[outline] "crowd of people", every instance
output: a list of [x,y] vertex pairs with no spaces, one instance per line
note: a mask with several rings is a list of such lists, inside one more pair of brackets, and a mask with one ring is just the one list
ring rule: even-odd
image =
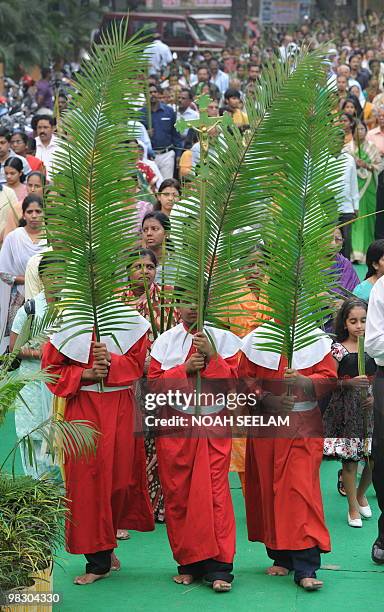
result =
[[[379,505],[384,517],[383,423],[379,407],[373,435],[373,375],[381,383],[384,349],[384,287],[384,174],[384,22],[370,13],[365,21],[341,26],[325,21],[302,25],[296,32],[270,32],[247,48],[224,49],[217,57],[212,52],[196,53],[191,62],[177,62],[156,36],[149,52],[148,95],[138,100],[139,120],[127,125],[127,144],[137,152],[137,230],[141,245],[131,256],[121,304],[135,307],[135,324],[111,340],[53,335],[46,344],[27,345],[19,356],[25,372],[47,367],[58,377],[46,386],[36,383],[26,386],[16,408],[16,428],[19,439],[49,415],[53,396],[66,399],[65,418],[91,420],[103,435],[96,454],[88,461],[68,459],[65,468],[67,496],[71,501],[71,515],[65,530],[68,551],[87,556],[86,573],[75,578],[76,585],[90,584],[121,567],[115,554],[116,538],[129,539],[129,530],[152,531],[155,521],[166,523],[170,545],[179,570],[173,581],[186,585],[202,577],[217,593],[231,590],[235,549],[235,520],[228,481],[228,470],[238,472],[244,492],[249,540],[263,542],[273,563],[266,573],[278,577],[293,571],[296,584],[309,591],[323,586],[315,574],[320,567],[320,554],[330,551],[330,537],[324,519],[319,474],[323,456],[343,461],[336,479],[337,490],[348,499],[347,525],[359,529],[373,515],[365,493],[373,477]],[[338,277],[337,296],[330,296],[335,314],[324,322],[324,333],[313,344],[294,354],[291,368],[284,356],[254,347],[267,332],[268,308],[253,281],[267,272],[261,269],[258,256],[264,245],[255,245],[244,274],[247,293],[240,305],[244,314],[229,315],[224,329],[210,327],[196,334],[196,306],[183,304],[177,309],[164,302],[163,288],[175,265],[169,243],[173,215],[181,213],[184,182],[193,181],[200,161],[200,146],[195,129],[176,130],[177,119],[199,119],[199,95],[209,94],[208,117],[228,113],[243,133],[249,128],[244,97],[257,98],[265,61],[278,62],[294,55],[305,42],[314,47],[327,42],[328,82],[335,88],[335,114],[339,112],[346,140],[339,156],[345,163],[338,203],[340,225],[330,235],[330,268]],[[13,349],[27,315],[42,316],[50,299],[48,246],[44,234],[44,198],[54,175],[54,158],[62,137],[53,113],[53,94],[48,81],[37,89],[38,103],[45,111],[34,116],[34,136],[0,129],[0,353]],[[175,434],[135,436],[133,413],[143,400],[143,389],[135,382],[144,378],[163,389],[174,380],[185,390],[193,390],[198,372],[203,381],[222,381],[249,380],[263,414],[290,413],[292,427],[306,433],[293,440],[275,432],[273,436],[232,439],[230,434],[192,436],[192,412],[176,406],[170,414],[186,419]],[[47,470],[60,477],[40,439],[35,438],[36,465],[32,468],[24,454],[22,458],[24,471],[37,478]],[[384,527],[382,517],[371,557],[378,563],[384,563]],[[364,374],[361,370],[360,340],[367,328]],[[366,278],[361,283],[352,264],[367,264]],[[159,330],[165,317],[169,328],[153,338],[153,325]],[[209,406],[211,415],[221,413],[223,407]],[[100,388],[101,382],[108,397],[108,412]],[[211,148],[221,130],[212,133]],[[364,466],[357,484],[359,461]]]

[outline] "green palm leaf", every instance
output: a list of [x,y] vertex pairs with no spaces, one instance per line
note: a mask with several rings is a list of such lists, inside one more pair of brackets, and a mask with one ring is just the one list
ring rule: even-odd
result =
[[[274,204],[274,212],[264,224],[263,236],[266,246],[264,260],[269,278],[267,285],[260,283],[273,317],[265,334],[267,340],[262,349],[281,353],[287,357],[290,366],[294,351],[311,344],[317,336],[316,330],[329,312],[329,294],[337,285],[337,278],[329,270],[331,264],[330,231],[337,224],[338,212],[336,199],[340,189],[343,165],[332,156],[332,151],[340,140],[339,128],[335,124],[333,112],[335,96],[325,87],[324,59],[322,50],[304,54],[295,66],[281,94],[261,126],[257,137],[249,150],[244,178],[260,175],[259,186],[262,194],[269,195]],[[270,164],[275,170],[273,178],[267,175],[260,177],[261,171]]]
[[[278,313],[285,310],[278,300],[286,298],[285,269],[291,265],[293,258],[284,263],[285,249],[295,250],[298,244],[297,229],[302,221],[298,210],[293,216],[277,214],[278,207],[290,202],[293,195],[286,185],[288,180],[300,195],[300,204],[307,179],[305,162],[308,149],[296,143],[304,112],[318,104],[316,119],[311,114],[311,120],[318,126],[325,121],[323,136],[310,127],[316,162],[320,161],[320,150],[327,147],[331,126],[327,114],[332,106],[328,93],[318,94],[317,84],[324,79],[322,52],[310,53],[305,51],[294,61],[268,66],[263,73],[256,99],[248,99],[246,105],[250,128],[245,140],[235,125],[223,126],[214,146],[211,145],[207,168],[201,167],[182,200],[184,215],[172,220],[172,237],[175,243],[180,272],[175,281],[188,295],[188,300],[198,304],[200,319],[207,320],[218,326],[226,326],[225,316],[231,303],[239,304],[246,291],[242,268],[244,261],[261,237],[270,247],[277,232],[284,235],[283,243],[275,251],[274,266],[280,270],[279,283],[274,280],[270,256],[268,260],[268,271],[271,276],[267,298]],[[320,230],[314,233],[317,213],[315,193],[324,191],[324,165],[328,160],[328,155],[316,174],[312,170],[310,195],[304,229],[316,240]],[[330,187],[339,174],[334,170],[327,173],[326,196],[321,198],[321,217],[326,225],[330,216],[337,217]],[[316,276],[317,294],[329,286],[329,278],[324,272],[320,279]],[[197,298],[202,277],[204,281],[204,300]],[[205,203],[202,207],[201,192],[205,193]],[[308,255],[317,260],[313,248]],[[330,267],[327,261],[321,270]]]
[[[73,335],[94,330],[98,340],[101,335],[110,336],[125,323],[126,313],[122,314],[121,304],[113,298],[126,281],[126,253],[138,242],[133,227],[136,219],[135,196],[135,153],[123,143],[128,137],[127,121],[138,120],[137,101],[142,91],[142,76],[146,61],[143,53],[145,42],[141,35],[126,40],[126,26],[120,25],[107,34],[103,44],[94,48],[90,60],[86,62],[76,84],[77,92],[61,126],[68,135],[56,157],[54,187],[47,203],[47,216],[48,234],[54,251],[46,256],[53,258],[49,273],[55,277],[55,289],[60,298],[60,309],[67,306],[65,326],[73,330]],[[61,264],[52,263],[59,259]]]

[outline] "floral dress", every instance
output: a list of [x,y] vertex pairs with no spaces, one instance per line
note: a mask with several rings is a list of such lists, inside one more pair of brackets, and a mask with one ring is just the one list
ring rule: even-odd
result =
[[[358,461],[370,455],[373,424],[373,411],[361,408],[361,400],[360,389],[339,387],[332,394],[328,407],[324,415],[324,455],[344,460]],[[331,350],[333,357],[339,362],[338,379],[348,379],[358,376],[358,354],[349,352],[342,343],[335,342],[332,346]],[[365,353],[365,370],[367,376],[374,376],[376,369],[376,365],[373,359]],[[370,386],[367,393],[372,396],[372,390]]]

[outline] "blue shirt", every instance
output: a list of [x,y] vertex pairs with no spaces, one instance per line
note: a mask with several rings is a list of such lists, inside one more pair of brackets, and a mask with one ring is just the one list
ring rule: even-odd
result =
[[[151,111],[152,121],[152,125],[154,133],[151,139],[152,148],[155,150],[161,150],[173,146],[176,152],[176,156],[180,156],[183,148],[183,144],[181,136],[175,127],[176,118],[176,114],[172,108],[162,103],[161,102],[157,111]],[[148,130],[147,115],[147,109],[143,107],[141,121]]]

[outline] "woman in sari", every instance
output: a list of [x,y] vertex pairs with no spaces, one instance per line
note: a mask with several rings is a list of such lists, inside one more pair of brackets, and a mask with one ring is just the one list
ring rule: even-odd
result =
[[41,198],[36,195],[29,195],[23,200],[22,211],[25,226],[16,229],[6,236],[0,254],[0,355],[8,349],[10,331],[17,311],[24,302],[24,293],[25,271],[29,258],[43,250],[46,245],[46,240],[42,238],[43,216],[43,204]]
[[364,122],[358,121],[352,129],[353,139],[345,146],[345,150],[351,154],[355,159],[357,169],[360,205],[359,206],[359,216],[371,214],[372,216],[358,221],[352,224],[352,255],[351,260],[361,263],[365,263],[366,253],[368,247],[374,239],[375,221],[375,217],[373,214],[376,210],[376,195],[378,180],[378,175],[384,168],[384,162],[381,157],[380,153],[374,144],[366,139],[367,131],[367,127]]
[[[124,293],[124,301],[133,307],[144,317],[151,322],[152,329],[149,333],[150,345],[154,339],[153,328],[160,332],[166,330],[168,325],[172,327],[178,323],[179,315],[177,311],[167,306],[167,299],[162,289],[155,281],[157,262],[157,258],[151,250],[144,248],[132,253],[130,258],[131,262],[129,266],[129,287]],[[159,479],[155,441],[153,437],[147,435],[145,439],[145,445],[147,461],[147,476],[149,495],[156,522],[164,522],[164,501]],[[118,539],[127,539],[128,534],[126,530],[119,529],[117,535]],[[141,386],[137,385],[137,396],[138,404],[141,403]],[[150,348],[149,348],[143,375],[146,374],[150,356]],[[151,305],[151,309],[148,304],[146,286]],[[173,288],[165,286],[164,291],[169,291]],[[162,330],[162,319],[165,325]],[[161,313],[163,309],[163,318]]]
[[[332,231],[330,247],[333,252],[332,262],[329,269],[330,273],[334,275],[337,285],[332,295],[330,295],[335,314],[342,304],[346,296],[354,291],[355,287],[359,284],[359,279],[355,271],[351,262],[340,253],[344,240],[340,228],[337,227]],[[333,333],[333,317],[329,316],[324,320],[323,328],[326,333]]]
[[[34,194],[39,196],[44,200],[44,192],[46,185],[46,178],[44,174],[35,170],[34,172],[29,173],[25,184],[26,186],[26,196]],[[22,218],[22,202],[20,202],[18,206],[8,211],[7,220],[4,232],[4,237],[19,226],[19,223]]]

